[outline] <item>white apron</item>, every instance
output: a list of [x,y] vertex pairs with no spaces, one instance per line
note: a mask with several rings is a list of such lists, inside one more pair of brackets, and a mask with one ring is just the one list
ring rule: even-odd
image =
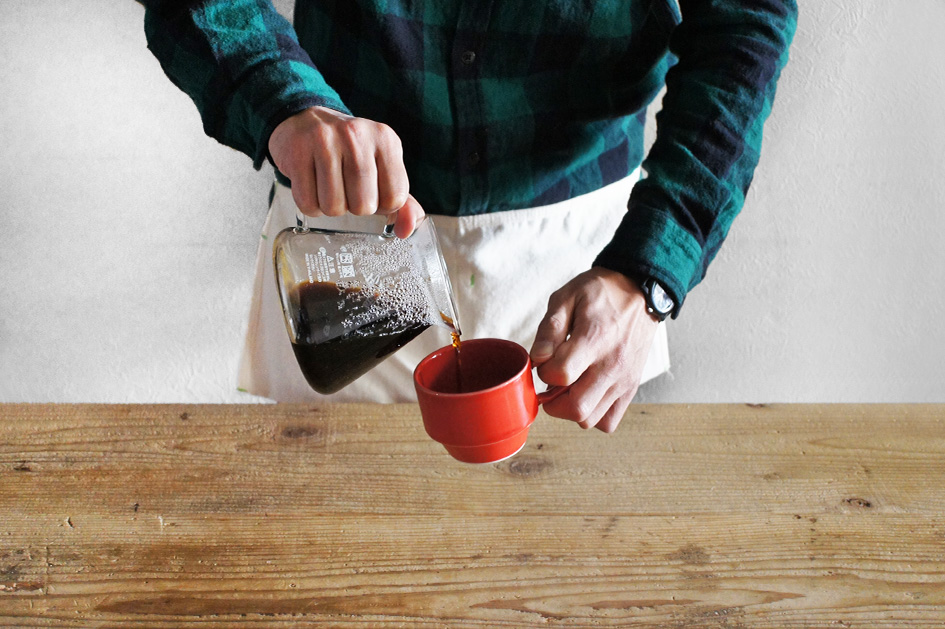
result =
[[[434,222],[454,291],[463,339],[494,337],[513,340],[530,349],[551,293],[591,266],[597,254],[607,245],[624,215],[631,188],[639,178],[639,169],[628,178],[582,196],[548,206],[463,217],[429,216]],[[420,359],[451,342],[446,328],[431,327],[365,375],[329,397],[312,391],[298,367],[286,329],[276,287],[271,242],[282,229],[296,225],[296,207],[289,188],[277,183],[269,214],[263,228],[257,254],[254,289],[239,376],[239,389],[279,402],[335,401],[340,402],[416,402],[412,373]],[[669,370],[670,365],[665,324],[659,326],[641,378],[643,383]],[[308,220],[310,226],[344,230],[381,232],[385,218],[348,216]]]

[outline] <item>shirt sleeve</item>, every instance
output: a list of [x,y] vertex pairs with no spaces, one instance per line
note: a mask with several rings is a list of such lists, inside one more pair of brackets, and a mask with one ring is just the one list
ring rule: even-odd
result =
[[661,282],[676,301],[675,319],[687,293],[704,278],[708,265],[716,255],[736,215],[740,212],[760,154],[763,125],[773,104],[776,82],[788,58],[788,50],[796,28],[797,8],[795,0],[679,0],[683,19],[670,36],[670,50],[679,60],[666,74],[666,90],[657,120],[657,137],[642,166],[647,176],[634,186],[625,216],[610,244],[601,253],[594,264],[639,277],[651,276]]
[[328,85],[307,54],[300,46],[292,25],[278,13],[269,0],[211,0],[203,1],[145,0],[145,31],[149,48],[159,61],[166,75],[193,100],[199,111],[207,135],[250,156],[258,170],[268,155],[268,139],[275,126],[290,116],[312,106],[325,106],[350,114],[336,92]]

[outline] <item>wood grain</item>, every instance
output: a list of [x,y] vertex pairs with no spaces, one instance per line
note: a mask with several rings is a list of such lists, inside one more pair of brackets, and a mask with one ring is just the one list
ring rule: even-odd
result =
[[945,405],[633,406],[616,434],[608,436],[544,416],[538,418],[523,453],[498,465],[474,466],[457,463],[425,435],[415,405],[219,406],[0,405],[0,626],[51,627],[414,626],[524,626],[790,627],[945,626]]

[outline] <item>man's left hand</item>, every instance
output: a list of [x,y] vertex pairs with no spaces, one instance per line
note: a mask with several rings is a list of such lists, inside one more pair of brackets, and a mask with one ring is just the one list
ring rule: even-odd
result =
[[549,385],[572,385],[568,392],[545,404],[543,408],[549,415],[575,421],[584,429],[594,427],[608,433],[615,430],[636,392],[659,322],[646,312],[645,297],[635,282],[619,272],[595,267],[574,279],[550,296],[547,313],[539,325],[535,342],[530,353],[533,363],[538,366],[538,376]]

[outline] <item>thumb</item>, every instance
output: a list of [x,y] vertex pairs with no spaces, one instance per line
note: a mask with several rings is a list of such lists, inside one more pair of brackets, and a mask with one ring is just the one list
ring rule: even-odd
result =
[[531,362],[536,366],[540,365],[551,359],[557,349],[567,338],[571,325],[571,315],[573,311],[572,299],[556,300],[554,295],[549,303],[549,307],[538,327],[535,340],[530,351]]
[[409,237],[420,223],[425,217],[425,213],[419,203],[412,195],[408,195],[406,203],[398,210],[394,216],[394,232],[399,238],[403,239]]

